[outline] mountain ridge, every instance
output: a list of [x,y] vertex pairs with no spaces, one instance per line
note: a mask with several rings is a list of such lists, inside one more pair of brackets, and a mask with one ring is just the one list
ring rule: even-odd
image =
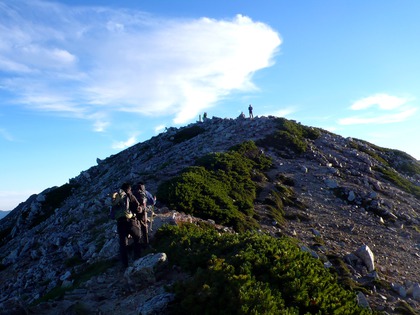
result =
[[1,219],[6,216],[12,211],[10,210],[0,210],[0,219]]
[[[264,185],[271,186],[285,179],[293,182],[294,200],[305,206],[301,209],[292,205],[285,205],[285,223],[274,222],[266,213],[264,202],[268,194],[262,185],[254,206],[261,220],[261,229],[271,235],[287,235],[296,238],[311,250],[332,252],[343,259],[363,245],[368,245],[374,253],[379,277],[398,289],[373,288],[368,300],[373,308],[392,313],[401,299],[415,309],[420,305],[412,292],[419,281],[420,270],[416,263],[420,256],[420,166],[418,161],[402,151],[381,148],[362,140],[342,137],[318,128],[308,127],[292,121],[270,116],[251,119],[224,119],[215,117],[180,128],[169,128],[163,133],[102,160],[97,160],[98,164],[82,172],[63,186],[49,188],[22,203],[0,222],[1,267],[0,274],[5,280],[2,285],[1,306],[24,295],[25,301],[17,300],[27,308],[55,288],[65,285],[70,276],[64,275],[77,273],[78,264],[69,267],[69,260],[76,258],[83,264],[93,264],[117,254],[114,222],[107,220],[107,196],[124,182],[145,181],[149,191],[157,192],[160,184],[180,174],[183,169],[195,164],[197,159],[212,152],[225,152],[234,145],[247,141],[254,141],[263,153],[272,158],[274,167],[266,174],[267,180]],[[366,277],[368,273],[363,268],[352,273],[355,279]],[[174,214],[171,208],[160,213],[163,223],[165,215],[170,220]]]

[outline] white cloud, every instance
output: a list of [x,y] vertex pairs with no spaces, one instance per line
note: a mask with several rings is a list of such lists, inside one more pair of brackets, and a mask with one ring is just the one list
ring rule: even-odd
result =
[[103,121],[102,121],[99,120],[94,123],[94,131],[98,132],[102,132],[106,130],[106,129],[109,125],[109,122]]
[[125,149],[137,143],[137,137],[133,135],[134,136],[131,136],[125,141],[114,142],[112,145],[112,149],[120,150]]
[[350,108],[354,110],[361,110],[369,108],[376,105],[383,110],[392,110],[400,107],[407,103],[411,99],[387,95],[389,94],[375,94],[377,95],[370,96],[359,100],[353,103]]
[[405,110],[393,113],[392,114],[380,115],[373,117],[365,117],[357,116],[340,119],[339,122],[340,125],[344,125],[367,124],[385,124],[402,122],[414,115],[417,110],[416,108],[410,108]]
[[407,104],[414,99],[412,98],[406,98],[394,96],[386,94],[378,94],[358,100],[351,105],[350,109],[358,111],[363,111],[360,115],[343,118],[337,121],[341,125],[374,124],[386,124],[403,122],[410,118],[417,112],[417,108]]
[[154,129],[156,134],[161,133],[165,128],[165,126],[163,125],[159,125],[154,128],[156,129]]
[[196,19],[158,19],[141,12],[89,7],[69,7],[48,2],[16,2],[0,2],[0,30],[3,35],[0,41],[0,71],[7,71],[7,76],[0,79],[0,84],[6,87],[16,95],[15,99],[21,103],[35,109],[62,111],[80,118],[88,118],[97,113],[108,113],[114,111],[123,111],[155,116],[172,115],[175,123],[183,123],[197,117],[198,113],[213,106],[233,91],[252,91],[256,89],[252,81],[253,74],[258,70],[271,66],[281,42],[280,35],[265,24],[253,21],[248,17],[239,15],[231,19],[219,20],[206,18]]
[[287,117],[287,116],[296,112],[296,109],[293,107],[287,107],[278,110],[272,113],[267,114],[264,116],[273,115],[279,117]]

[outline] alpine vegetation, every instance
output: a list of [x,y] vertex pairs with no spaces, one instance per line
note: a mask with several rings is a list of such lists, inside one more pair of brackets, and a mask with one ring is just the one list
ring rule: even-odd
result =
[[0,314],[256,314],[419,314],[420,302],[420,162],[403,152],[380,147],[362,140],[342,137],[324,130],[303,125],[291,120],[271,116],[230,119],[213,117],[179,128],[171,127],[161,134],[102,160],[59,187],[52,187],[30,197],[0,221]]

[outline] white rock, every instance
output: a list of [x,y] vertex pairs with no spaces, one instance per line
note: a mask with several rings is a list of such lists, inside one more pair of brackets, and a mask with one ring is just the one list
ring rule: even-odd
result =
[[354,252],[355,255],[361,259],[366,266],[368,270],[368,272],[375,270],[374,257],[374,255],[370,249],[367,245],[364,245],[362,246]]

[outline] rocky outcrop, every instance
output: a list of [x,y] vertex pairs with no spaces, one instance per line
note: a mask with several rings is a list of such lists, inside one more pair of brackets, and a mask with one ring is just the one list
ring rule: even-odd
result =
[[[267,178],[261,185],[255,207],[260,217],[261,231],[274,236],[286,235],[297,239],[302,248],[331,268],[336,267],[338,261],[344,261],[347,277],[369,289],[357,298],[372,309],[393,313],[400,299],[415,308],[419,308],[420,258],[420,197],[416,188],[420,187],[420,162],[399,151],[383,149],[360,140],[343,137],[321,130],[317,139],[305,138],[306,152],[298,153],[271,146],[266,137],[279,129],[276,117],[257,117],[253,119],[223,119],[214,117],[205,121],[180,128],[170,128],[161,134],[102,160],[61,187],[53,187],[32,196],[0,221],[0,278],[0,309],[49,314],[76,308],[94,309],[103,313],[122,314],[146,314],[161,313],[173,297],[164,290],[165,286],[187,276],[176,270],[168,269],[164,252],[144,257],[139,261],[132,261],[126,275],[115,266],[80,283],[82,275],[91,267],[99,267],[108,260],[117,259],[118,245],[115,223],[108,218],[109,195],[125,181],[145,181],[149,191],[155,192],[160,183],[178,174],[184,168],[194,164],[197,158],[211,152],[223,152],[235,145],[247,140],[257,141],[262,151],[273,159],[273,167],[266,174]],[[285,223],[279,224],[266,215],[260,201],[283,178],[287,178],[288,187],[294,191],[295,205],[285,204]],[[176,224],[182,221],[195,222],[200,219],[181,213],[159,204],[152,225],[151,237],[162,224]],[[30,305],[60,288],[72,288],[77,281],[77,289],[67,290],[62,299],[35,306]],[[217,227],[222,231],[231,232],[230,227]]]

